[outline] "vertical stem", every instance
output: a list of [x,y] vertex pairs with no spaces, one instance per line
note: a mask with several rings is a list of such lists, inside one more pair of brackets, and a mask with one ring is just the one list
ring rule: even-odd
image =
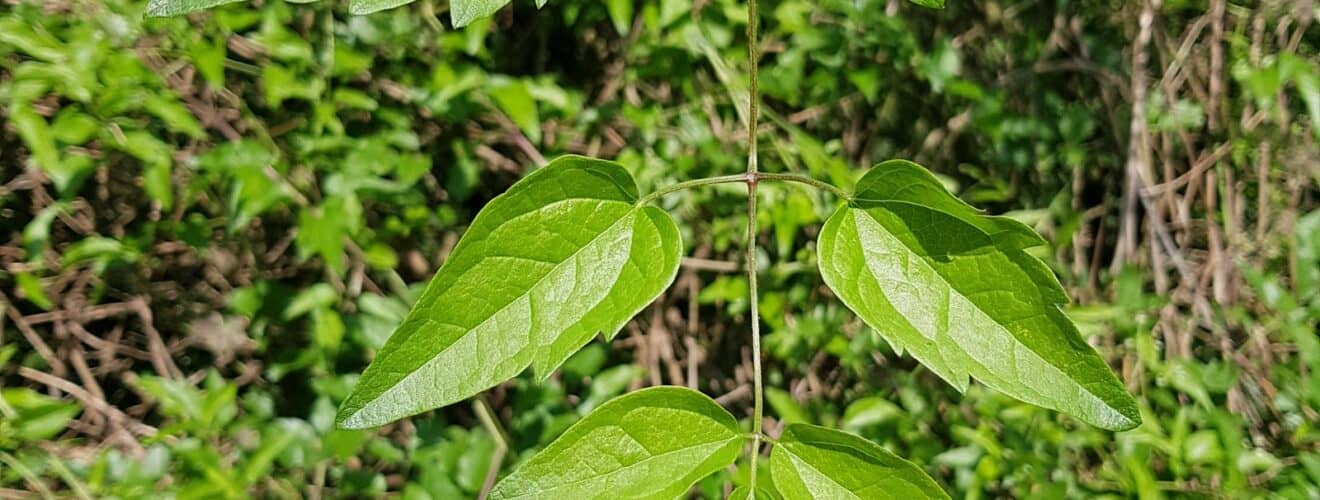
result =
[[748,0],[748,26],[747,30],[749,61],[749,81],[748,146],[748,163],[747,172],[755,174],[758,170],[758,154],[757,133],[759,126],[759,101],[758,74],[759,58],[757,0]]
[[761,447],[763,416],[763,400],[759,303],[759,297],[757,279],[757,260],[756,243],[757,225],[756,216],[757,196],[756,191],[758,183],[753,174],[749,174],[748,185],[748,222],[747,226],[746,263],[750,298],[753,375],[753,389],[754,405],[752,427],[753,439],[752,454],[750,458],[750,486],[754,497],[757,479],[757,467]]
[[763,418],[763,404],[759,304],[757,280],[756,244],[757,226],[758,144],[759,99],[758,78],[759,47],[757,38],[758,26],[757,0],[748,0],[748,44],[749,66],[748,160],[746,180],[748,186],[746,260],[750,300],[750,313],[752,345],[754,406],[752,423],[753,443],[751,452],[749,485],[753,499],[756,491],[758,462],[761,446]]

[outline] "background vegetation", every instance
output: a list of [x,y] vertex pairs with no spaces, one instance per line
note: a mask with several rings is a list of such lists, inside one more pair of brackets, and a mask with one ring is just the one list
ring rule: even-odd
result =
[[[143,20],[144,1],[4,0],[0,6],[0,496],[352,497],[390,493],[440,499],[478,496],[499,449],[475,406],[458,405],[372,431],[333,430],[334,409],[483,204],[547,158],[570,152],[616,159],[630,168],[644,188],[743,170],[746,10],[734,0],[552,0],[542,9],[520,0],[490,19],[453,31],[443,2],[426,1],[364,17],[349,16],[342,2],[256,1],[177,18]],[[828,294],[814,265],[814,237],[835,200],[788,185],[762,185],[762,303],[768,367],[769,434],[786,422],[817,420],[861,434],[923,466],[957,497],[1320,496],[1320,338],[1320,189],[1320,8],[1312,1],[954,1],[938,12],[895,0],[763,0],[764,171],[798,171],[846,185],[867,166],[894,157],[918,160],[939,173],[965,200],[1031,223],[1052,242],[1043,253],[1076,300],[1070,312],[1142,403],[1145,423],[1115,435],[973,386],[964,396],[889,347]],[[739,274],[741,186],[668,197],[663,205],[681,220],[688,254],[676,285],[610,343],[591,343],[545,385],[521,377],[484,395],[508,440],[504,472],[600,403],[625,391],[665,383],[700,388],[743,417],[751,415],[746,284]],[[744,468],[709,477],[692,494],[715,499],[746,479]]]

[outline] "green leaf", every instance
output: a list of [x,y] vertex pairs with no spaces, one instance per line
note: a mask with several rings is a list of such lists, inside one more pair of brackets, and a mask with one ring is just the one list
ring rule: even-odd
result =
[[67,425],[81,410],[80,406],[41,394],[29,388],[17,387],[0,390],[0,398],[14,413],[5,419],[12,419],[12,426],[9,430],[14,438],[26,442],[38,442],[50,439],[66,429]]
[[633,21],[634,4],[633,0],[608,0],[606,3],[607,11],[616,30],[620,35],[627,35]]
[[364,15],[401,6],[410,3],[415,0],[350,0],[349,5],[349,12],[354,15]]
[[1123,430],[1137,426],[1141,419],[1134,400],[1060,307],[1069,300],[1051,270],[1024,250],[1044,241],[1027,226],[1008,218],[986,216],[948,193],[935,177],[915,163],[895,160],[879,164],[859,181],[854,200],[828,219],[819,237],[819,265],[825,281],[846,304],[896,348],[905,350],[959,390],[965,390],[970,376],[999,391],[1023,401],[1064,412],[1104,429]]
[[451,18],[454,28],[460,28],[479,18],[491,17],[498,10],[509,3],[510,0],[455,0],[450,3],[451,14]]
[[945,6],[945,0],[908,0],[913,3],[921,6],[936,9],[943,9]]
[[1292,249],[1294,267],[1292,274],[1295,294],[1299,297],[1320,297],[1320,210],[1314,210],[1295,221]]
[[878,445],[858,436],[845,432],[807,424],[790,424],[785,429],[770,456],[771,473],[776,487],[785,498],[870,499],[902,498],[907,499],[923,498],[948,499],[948,495],[919,467],[896,456]]
[[58,191],[63,192],[74,184],[75,180],[83,174],[60,160],[60,154],[49,125],[29,104],[20,102],[11,103],[10,118],[20,137],[28,148],[32,162],[53,180]]
[[199,10],[207,9],[231,3],[234,3],[245,0],[149,0],[146,10],[146,15],[150,17],[158,17],[175,16]]
[[773,387],[768,387],[765,391],[765,397],[767,402],[779,417],[780,421],[787,423],[792,423],[807,422],[811,420],[808,415],[806,410],[786,391]]
[[725,500],[773,500],[775,497],[763,488],[759,487],[755,488],[755,495],[752,494],[753,490],[746,485],[737,487]]
[[498,106],[518,127],[534,143],[540,143],[541,137],[540,120],[536,100],[525,82],[517,80],[501,80],[493,83],[488,92]]
[[398,329],[363,374],[354,391],[340,409],[338,424],[350,428],[370,427],[459,401],[517,375],[529,366],[543,379],[599,332],[610,338],[634,315],[663,291],[676,277],[682,247],[676,226],[668,214],[654,207],[639,207],[636,184],[623,167],[612,162],[566,155],[528,176],[485,206]]
[[561,436],[499,483],[490,494],[490,499],[537,498],[675,498],[685,493],[698,480],[733,463],[741,452],[743,437],[733,416],[712,399],[691,389],[676,387],[654,387],[631,393],[608,402],[572,426]]

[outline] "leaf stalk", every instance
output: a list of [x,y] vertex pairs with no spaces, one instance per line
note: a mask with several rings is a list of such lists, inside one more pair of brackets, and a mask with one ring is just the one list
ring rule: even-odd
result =
[[684,181],[661,188],[640,198],[636,204],[640,206],[650,203],[666,195],[676,192],[714,184],[741,183],[753,184],[762,181],[782,182],[793,183],[809,186],[829,192],[844,201],[851,201],[851,196],[841,188],[820,180],[797,174],[756,172],[721,176]]

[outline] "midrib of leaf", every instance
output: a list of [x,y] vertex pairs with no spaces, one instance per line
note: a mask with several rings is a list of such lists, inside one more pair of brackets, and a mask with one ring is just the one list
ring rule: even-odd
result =
[[[937,340],[942,337],[948,342],[934,342],[938,352],[945,353],[945,344],[955,345],[964,352],[959,357],[980,367],[984,373],[980,374],[983,382],[1002,392],[1015,393],[1019,388],[1032,392],[1044,402],[1071,413],[1083,413],[1069,410],[1075,406],[1064,399],[1046,395],[1027,385],[1005,383],[1000,374],[980,363],[972,356],[966,354],[968,345],[993,346],[993,342],[984,342],[985,332],[959,332],[953,317],[956,303],[978,323],[994,325],[993,333],[999,338],[1008,340],[1015,349],[1007,353],[1017,378],[1027,377],[1057,376],[1067,380],[1084,395],[1084,403],[1098,419],[1115,424],[1130,421],[1090,389],[1041,356],[1021,341],[1009,330],[959,291],[955,285],[926,261],[926,257],[914,251],[886,229],[865,210],[849,209],[849,214],[859,238],[864,241],[871,238],[882,240],[885,248],[901,248],[909,253],[908,264],[937,277],[947,290],[948,298],[944,308],[943,327],[932,331],[925,331],[910,321],[911,312],[903,302],[890,300],[890,304],[901,313],[902,320],[928,339]],[[895,274],[892,270],[875,268],[881,259],[864,258],[866,266],[873,276],[890,276]],[[1023,373],[1020,368],[1021,354],[1018,348],[1029,356],[1026,361],[1046,371],[1046,375],[1035,373]],[[862,252],[869,254],[874,253],[868,246],[862,244]],[[965,376],[968,370],[961,370],[960,376]],[[965,381],[954,386],[965,386]],[[1036,315],[1044,315],[1044,310]]]
[[842,441],[819,442],[797,439],[795,442],[821,450],[833,450],[841,448],[851,450],[851,454],[860,459],[867,457],[863,461],[880,468],[888,469],[886,475],[872,478],[872,482],[857,490],[853,490],[849,488],[813,466],[798,454],[793,452],[793,444],[789,443],[781,444],[781,448],[793,459],[795,464],[802,464],[854,496],[854,498],[862,498],[854,492],[867,490],[879,486],[880,479],[896,479],[905,483],[919,491],[923,490],[923,486],[909,477],[893,471],[898,470],[892,466],[875,460],[873,450],[868,449]]
[[[890,199],[875,199],[857,198],[858,201],[864,201],[872,205],[882,206],[891,205],[899,205],[922,209],[942,214],[954,220],[961,220],[962,216],[943,209],[906,200]],[[1012,233],[1007,229],[998,232],[992,233],[977,225],[973,224],[967,224],[967,226],[986,236],[997,248],[1001,240],[999,236]],[[1012,250],[1020,250],[1021,248],[1016,246],[1012,246]],[[929,257],[937,257],[940,255],[926,255]],[[859,209],[864,212],[866,209]]]
[[[850,489],[819,470],[793,452],[786,446],[781,445],[782,449],[787,453],[790,460],[793,464],[804,484],[808,490],[816,490],[808,485],[813,484],[818,484],[822,479],[835,486],[833,493],[843,492],[849,498],[861,500],[861,497],[857,495]],[[809,483],[806,479],[801,477],[805,471],[811,474],[813,482]],[[814,494],[819,494],[822,492],[810,491]]]
[[[515,496],[498,496],[493,498],[517,499],[541,496],[582,484],[606,479],[610,477],[629,470],[669,456],[682,454],[688,451],[698,449],[709,449],[713,451],[728,445],[729,442],[740,439],[740,436],[735,435],[722,440],[706,442],[683,447],[658,454],[653,454],[639,461],[619,467],[603,474],[583,478],[566,483],[559,484],[551,488],[533,493],[522,494]],[[644,447],[641,442],[629,435],[629,437]],[[625,428],[624,433],[628,434]]]
[[[435,379],[436,364],[443,354],[453,349],[492,322],[503,319],[509,309],[525,301],[530,302],[530,297],[546,280],[562,271],[567,264],[574,264],[583,251],[602,241],[602,237],[615,231],[621,224],[634,222],[638,208],[625,203],[631,207],[620,218],[569,255],[539,278],[523,292],[493,312],[484,320],[470,328],[425,317],[422,322],[464,328],[464,333],[434,354],[429,359],[391,386],[366,402],[351,416],[343,420],[345,426],[353,426],[368,409],[373,408],[373,403],[391,396],[420,377]],[[539,345],[538,339],[530,338],[537,332],[536,323],[530,316],[534,314],[534,310],[529,302],[526,324],[527,338],[511,359],[526,356],[526,349]],[[487,236],[499,227],[553,206],[577,200],[588,200],[607,203],[624,203],[588,198],[568,198],[545,206],[541,209],[519,215],[491,229]],[[532,362],[529,358],[526,362],[518,362],[519,367],[503,370],[514,372],[502,377],[494,377],[502,380],[513,376],[527,367]],[[495,366],[489,371],[469,371],[467,381],[483,376],[489,377],[492,372],[500,373]],[[483,256],[466,267],[470,270],[491,256]],[[601,287],[605,290],[592,306],[603,301],[610,287]],[[622,269],[622,264],[611,272],[615,282]],[[480,343],[472,349],[481,352]],[[632,235],[630,230],[627,239],[631,243]],[[585,308],[581,313],[586,314],[591,308]],[[448,387],[463,386],[448,383]],[[621,259],[625,264],[628,258]]]
[[[637,206],[633,217],[632,246],[624,263],[604,299],[596,303],[591,310],[557,336],[544,338],[538,346],[532,368],[539,380],[544,380],[583,344],[598,333],[604,334],[606,342],[611,341],[628,321],[649,304],[677,275],[682,247],[681,238],[669,215],[656,208]],[[648,268],[665,264],[670,264],[667,274],[648,274]],[[641,258],[655,260],[642,265]],[[659,278],[653,281],[648,278]]]

